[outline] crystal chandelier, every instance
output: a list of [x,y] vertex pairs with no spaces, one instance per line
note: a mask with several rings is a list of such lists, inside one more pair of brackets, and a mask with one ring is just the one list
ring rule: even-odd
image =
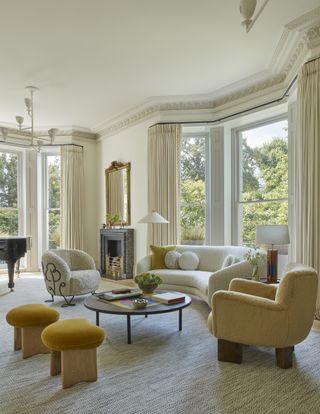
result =
[[[30,96],[24,99],[25,104],[27,113],[30,118],[30,126],[24,126],[24,116],[16,116],[15,118],[18,125],[18,131],[25,131],[29,133],[27,135],[30,140],[27,146],[31,147],[39,151],[43,145],[53,145],[58,132],[58,128],[52,128],[48,130],[48,137],[45,137],[38,134],[37,133],[35,137],[34,126],[34,93],[40,89],[32,85],[25,88],[29,91]],[[5,127],[0,127],[0,132],[5,143],[9,136],[9,129]]]

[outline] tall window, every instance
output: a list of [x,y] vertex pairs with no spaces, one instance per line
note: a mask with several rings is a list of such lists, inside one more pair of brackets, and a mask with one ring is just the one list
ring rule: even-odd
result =
[[19,184],[18,180],[19,174],[19,154],[11,152],[0,152],[0,236],[17,236],[19,233],[20,218],[21,216],[19,208]]
[[288,146],[287,129],[288,125],[287,120],[282,120],[259,127],[242,131],[239,135],[239,149],[240,155],[238,193],[238,233],[239,243],[244,245],[255,246],[256,225],[260,224],[288,224]]
[[206,135],[184,135],[182,141],[181,166],[181,244],[204,244],[205,239],[206,205],[205,176],[205,159]]
[[60,182],[61,178],[60,159],[60,155],[53,155],[49,154],[51,155],[46,155],[46,174],[47,178],[46,193],[46,223],[47,233],[47,248],[52,249],[60,247],[60,190],[61,186]]

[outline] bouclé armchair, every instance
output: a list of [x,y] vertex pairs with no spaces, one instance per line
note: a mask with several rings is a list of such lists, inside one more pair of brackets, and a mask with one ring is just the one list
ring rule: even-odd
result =
[[85,252],[79,250],[53,249],[45,252],[42,257],[42,266],[47,290],[54,301],[54,296],[62,296],[66,302],[63,306],[73,306],[72,301],[74,296],[92,293],[98,288],[100,281],[100,274],[96,269],[93,258]]
[[212,334],[218,338],[218,360],[223,361],[242,363],[242,344],[260,346],[268,346],[276,348],[276,361],[278,366],[282,368],[290,368],[292,364],[292,353],[295,345],[304,340],[309,333],[313,323],[316,303],[318,280],[316,271],[310,267],[298,264],[290,264],[278,287],[242,279],[232,279],[228,291],[217,291],[212,298],[212,311],[208,319],[208,327]]

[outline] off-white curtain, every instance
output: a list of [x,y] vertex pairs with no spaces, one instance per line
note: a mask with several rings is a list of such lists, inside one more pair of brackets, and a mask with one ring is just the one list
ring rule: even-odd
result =
[[[320,59],[304,64],[298,76],[298,101],[297,126],[295,148],[295,169],[294,173],[295,191],[294,198],[295,202],[296,240],[296,261],[313,266],[317,270],[320,278]],[[318,295],[316,317],[320,320],[320,280]]]
[[61,147],[61,239],[63,248],[72,249],[83,249],[83,219],[84,199],[83,192],[84,174],[83,151],[83,147],[72,145],[66,145]]
[[149,244],[152,243],[159,245],[177,244],[179,242],[180,224],[180,165],[181,143],[181,126],[174,124],[163,124],[150,127],[148,131],[148,203],[149,211],[155,210],[162,216],[168,220],[170,224],[158,224],[148,225],[148,238]]

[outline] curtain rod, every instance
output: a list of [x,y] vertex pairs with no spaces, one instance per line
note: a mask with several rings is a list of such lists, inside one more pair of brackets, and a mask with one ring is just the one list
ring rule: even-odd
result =
[[227,115],[223,117],[214,120],[202,121],[188,121],[166,122],[160,122],[153,125],[151,126],[164,125],[179,124],[183,125],[188,124],[212,124],[221,122],[225,120],[245,114],[254,110],[262,108],[270,105],[276,103],[281,103],[285,97],[288,97],[288,95],[291,89],[295,83],[297,79],[297,74],[293,79],[288,87],[284,93],[281,97],[270,101],[238,112],[233,114]]
[[[281,103],[285,97],[288,97],[291,89],[296,82],[299,75],[295,75],[295,76],[284,93],[281,97],[265,103],[240,111],[239,112],[222,117],[215,120],[207,121],[188,121],[180,122],[182,121],[174,122],[160,122],[153,125],[152,126],[162,125],[169,124],[211,124],[218,123],[228,119],[242,115],[257,109],[259,109],[272,104],[277,103]],[[318,59],[320,59],[320,57],[319,56],[309,60],[304,64],[306,64],[310,63]]]

